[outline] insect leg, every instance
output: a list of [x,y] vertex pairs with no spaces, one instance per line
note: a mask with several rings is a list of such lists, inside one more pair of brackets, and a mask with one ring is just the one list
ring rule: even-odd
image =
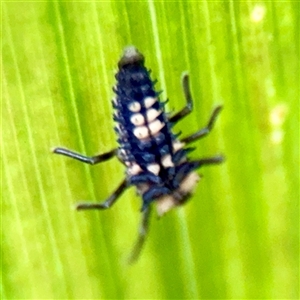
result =
[[190,163],[195,164],[196,169],[197,168],[203,166],[203,165],[218,164],[222,163],[224,161],[224,157],[221,155],[217,155],[213,157],[204,158],[197,160],[192,161],[192,162]]
[[129,263],[134,263],[138,258],[144,245],[148,231],[149,227],[150,216],[151,210],[151,206],[148,206],[143,212],[142,218],[139,230],[138,237],[131,253],[129,259]]
[[204,137],[209,134],[213,127],[219,114],[222,109],[222,108],[221,104],[220,106],[217,106],[214,110],[206,127],[201,129],[195,133],[189,136],[182,139],[181,142],[188,144],[197,140]]
[[182,81],[183,90],[186,101],[186,106],[174,115],[169,118],[169,121],[173,123],[175,123],[179,121],[192,112],[193,108],[193,101],[190,89],[189,82],[189,76],[186,72],[183,76]]
[[108,199],[101,203],[95,203],[91,202],[85,203],[79,203],[76,205],[76,209],[78,210],[97,209],[101,210],[110,208],[118,199],[123,192],[124,192],[128,185],[127,184],[127,179],[125,178],[118,187]]
[[111,158],[116,155],[117,151],[117,149],[114,149],[108,152],[98,155],[90,157],[86,156],[80,154],[64,148],[56,148],[52,151],[56,154],[59,154],[78,160],[82,162],[87,163],[93,165],[107,160]]

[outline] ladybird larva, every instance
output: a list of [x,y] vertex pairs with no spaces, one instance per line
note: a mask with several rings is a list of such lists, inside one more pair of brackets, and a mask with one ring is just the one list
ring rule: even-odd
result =
[[115,156],[123,163],[126,169],[125,176],[117,188],[106,201],[99,203],[81,203],[77,205],[77,210],[92,209],[106,209],[112,206],[126,189],[131,186],[135,186],[142,199],[142,205],[141,210],[143,214],[140,233],[132,255],[132,260],[137,258],[143,245],[148,227],[151,205],[156,204],[158,215],[162,215],[173,208],[183,204],[187,201],[200,178],[196,170],[204,165],[217,164],[223,162],[223,156],[219,155],[208,158],[190,160],[188,154],[192,149],[185,146],[209,134],[223,106],[218,106],[214,109],[207,126],[184,138],[180,139],[172,131],[172,126],[185,117],[192,111],[193,103],[189,85],[189,76],[184,73],[182,81],[184,94],[186,102],[186,106],[176,113],[170,116],[166,114],[164,104],[159,97],[160,93],[155,90],[155,81],[151,80],[150,73],[145,66],[145,57],[133,46],[127,46],[124,51],[122,56],[118,63],[118,70],[115,76],[117,83],[113,89],[116,95],[113,100],[115,126],[115,130],[117,134],[118,148],[105,153],[91,157],[82,155],[64,148],[54,148],[54,153],[64,155],[92,165],[105,161]]

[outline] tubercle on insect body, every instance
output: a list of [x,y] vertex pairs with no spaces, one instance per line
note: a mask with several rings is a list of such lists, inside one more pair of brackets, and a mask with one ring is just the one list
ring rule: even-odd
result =
[[154,83],[150,78],[149,71],[144,67],[145,57],[134,47],[132,46],[125,49],[123,55],[118,64],[119,70],[116,75],[117,83],[114,89],[116,96],[114,100],[115,115],[115,119],[117,123],[116,131],[118,135],[119,149],[119,158],[127,167],[126,175],[129,183],[136,186],[143,199],[142,211],[152,202],[156,201],[158,214],[162,215],[175,206],[180,205],[186,201],[197,183],[199,176],[193,171],[196,167],[189,163],[186,156],[187,152],[184,148],[184,144],[178,140],[171,130],[172,125],[168,120],[163,107],[154,88]]

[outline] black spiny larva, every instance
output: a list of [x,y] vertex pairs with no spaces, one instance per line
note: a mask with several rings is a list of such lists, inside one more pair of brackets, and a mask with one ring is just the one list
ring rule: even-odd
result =
[[200,177],[195,171],[203,165],[218,164],[223,161],[223,156],[217,156],[190,161],[187,155],[194,148],[186,148],[187,145],[207,135],[211,130],[222,107],[218,106],[214,110],[206,127],[187,137],[180,139],[172,131],[172,126],[186,116],[192,111],[193,103],[189,86],[189,76],[185,74],[182,81],[186,105],[183,109],[171,116],[165,113],[164,103],[159,100],[159,93],[154,90],[155,81],[151,80],[149,71],[144,65],[144,57],[134,46],[128,46],[125,50],[118,64],[118,71],[116,75],[117,84],[113,89],[116,95],[113,101],[114,113],[113,117],[116,123],[115,131],[117,132],[119,147],[101,155],[88,157],[63,148],[55,148],[54,153],[61,154],[93,165],[107,160],[115,156],[127,167],[125,177],[110,197],[102,203],[81,203],[77,205],[77,210],[92,209],[107,209],[113,205],[126,188],[134,185],[141,196],[143,204],[141,210],[143,215],[140,233],[132,255],[132,259],[137,258],[144,242],[147,230],[150,210],[152,203],[156,204],[158,214],[162,215],[174,207],[181,205],[187,201]]

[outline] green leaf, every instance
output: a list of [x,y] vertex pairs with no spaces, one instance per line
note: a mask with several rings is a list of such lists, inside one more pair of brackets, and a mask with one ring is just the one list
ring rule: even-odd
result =
[[[268,2],[141,1],[69,2],[48,1],[44,2],[3,2],[2,7],[2,141],[1,145],[2,173],[1,233],[2,237],[2,272],[1,293],[3,299],[204,299],[257,298],[299,298],[299,25],[299,3],[294,1]],[[162,99],[170,98],[168,109],[177,111],[185,105],[180,80],[183,71],[189,71],[194,101],[194,112],[174,128],[186,136],[205,126],[214,107],[223,103],[224,109],[212,133],[198,144],[191,157],[207,157],[222,153],[226,156],[226,162],[220,166],[202,168],[203,177],[189,203],[159,219],[152,215],[150,234],[139,261],[133,265],[127,265],[127,259],[137,234],[141,202],[133,189],[128,190],[111,210],[76,212],[72,206],[78,201],[102,201],[110,195],[122,179],[125,170],[116,159],[93,167],[51,153],[52,147],[63,146],[88,155],[109,151],[117,145],[113,127],[111,99],[117,63],[124,46],[134,44],[146,56],[146,64],[158,81],[157,88],[163,90]]]

